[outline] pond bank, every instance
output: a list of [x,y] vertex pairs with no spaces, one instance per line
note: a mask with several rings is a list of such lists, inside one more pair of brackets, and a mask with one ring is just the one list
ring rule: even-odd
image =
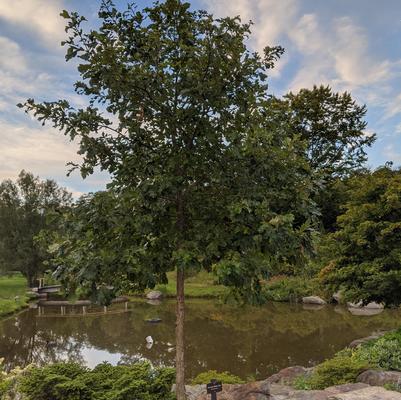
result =
[[26,293],[27,289],[26,279],[22,275],[16,274],[11,276],[0,276],[0,319],[4,318],[22,310],[27,307],[30,299]]

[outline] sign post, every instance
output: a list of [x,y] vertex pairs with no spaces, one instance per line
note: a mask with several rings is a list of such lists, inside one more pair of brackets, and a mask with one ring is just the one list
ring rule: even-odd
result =
[[210,383],[207,384],[207,394],[211,394],[211,400],[217,400],[217,393],[222,391],[222,383],[214,379],[212,379]]

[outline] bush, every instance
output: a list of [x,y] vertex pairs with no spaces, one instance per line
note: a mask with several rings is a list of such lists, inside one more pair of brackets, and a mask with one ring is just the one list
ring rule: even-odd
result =
[[401,332],[399,331],[394,333],[389,333],[378,339],[358,349],[358,357],[379,368],[382,368],[388,370],[394,370],[401,371]]
[[360,373],[369,368],[369,364],[365,361],[358,358],[356,353],[348,349],[338,353],[331,359],[327,360],[315,367],[313,373],[308,377],[303,377],[296,380],[294,384],[295,387],[301,389],[323,389],[330,386],[354,382]]
[[266,285],[264,293],[267,300],[273,301],[286,302],[291,301],[296,302],[302,299],[302,297],[319,294],[320,290],[316,280],[303,278],[304,277],[287,277],[271,282]]
[[218,372],[214,370],[208,370],[210,371],[203,372],[196,376],[191,382],[192,385],[201,384],[205,384],[209,383],[212,379],[216,379],[216,380],[226,384],[241,384],[246,382],[238,377],[226,371],[224,372]]
[[100,364],[92,370],[73,363],[63,363],[55,364],[44,367],[35,367],[29,370],[27,374],[21,378],[19,389],[30,400],[131,400],[135,399],[148,400],[171,400],[175,398],[171,390],[175,375],[174,370],[170,368],[154,368],[146,362],[125,366],[113,366],[107,363]]

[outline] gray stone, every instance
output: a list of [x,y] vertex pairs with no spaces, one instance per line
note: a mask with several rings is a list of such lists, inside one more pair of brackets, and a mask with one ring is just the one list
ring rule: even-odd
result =
[[311,371],[312,369],[311,368],[307,368],[300,366],[292,366],[294,367],[289,367],[281,370],[277,373],[273,375],[266,379],[266,381],[272,384],[273,383],[288,384],[292,384],[294,380],[300,376],[304,376],[308,375]]
[[369,387],[369,385],[364,383],[350,383],[346,384],[333,386],[327,388],[324,390],[331,393],[329,394],[334,394],[345,393],[353,391],[362,389],[366,387]]
[[326,304],[325,300],[324,300],[317,296],[308,296],[302,298],[302,302],[305,304],[311,304],[322,305]]
[[384,371],[372,370],[368,370],[361,373],[357,378],[357,382],[361,382],[373,386],[383,386],[386,384],[401,384],[401,372],[393,371]]
[[379,338],[385,334],[387,332],[377,332],[369,336],[363,338],[357,339],[351,342],[348,347],[351,348],[355,348],[362,344],[364,344],[370,341],[375,340]]
[[367,304],[364,306],[361,300],[357,303],[347,302],[348,307],[353,308],[357,308],[372,309],[384,309],[384,305],[375,302],[371,302]]
[[362,389],[345,393],[337,394],[333,396],[329,397],[329,400],[401,400],[401,393],[387,390],[383,388],[379,387],[367,387]]
[[340,291],[337,292],[332,295],[333,300],[338,303],[341,303],[342,299],[342,295]]
[[[258,381],[245,384],[239,384],[235,385],[229,384],[223,384],[223,391],[218,394],[218,400],[271,400],[275,399],[270,396],[270,384],[266,381]],[[197,385],[195,386],[190,386],[186,387],[186,391],[188,400],[210,400],[210,395],[206,395],[206,385]]]
[[159,291],[152,291],[146,294],[146,298],[149,300],[159,300],[163,297],[163,293]]

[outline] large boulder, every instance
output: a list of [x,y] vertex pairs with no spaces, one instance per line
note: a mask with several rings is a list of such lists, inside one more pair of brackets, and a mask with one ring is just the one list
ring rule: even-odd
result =
[[163,295],[163,293],[159,291],[152,291],[146,294],[146,298],[149,300],[158,300],[162,299]]
[[350,348],[355,348],[370,341],[375,340],[379,338],[385,334],[387,332],[377,332],[369,336],[363,338],[357,339],[351,342],[348,346]]
[[273,375],[265,380],[270,383],[291,384],[293,383],[295,379],[301,376],[305,376],[310,374],[313,368],[307,368],[300,366],[295,366],[291,367],[288,367],[279,371],[279,372]]
[[317,296],[308,296],[302,298],[302,302],[305,304],[309,304],[322,305],[326,304],[326,301],[321,298]]
[[357,378],[357,382],[368,384],[372,386],[383,386],[386,384],[401,384],[401,372],[393,371],[384,371],[372,370],[368,370],[361,373]]
[[344,393],[337,394],[329,398],[331,400],[401,400],[401,393],[387,390],[381,387],[367,387],[362,389]]
[[[259,381],[245,384],[223,384],[223,391],[218,394],[218,400],[270,400],[274,399],[270,395],[270,384],[266,381]],[[206,385],[197,385],[193,386],[186,386],[187,400],[210,400],[210,396],[206,392]]]

